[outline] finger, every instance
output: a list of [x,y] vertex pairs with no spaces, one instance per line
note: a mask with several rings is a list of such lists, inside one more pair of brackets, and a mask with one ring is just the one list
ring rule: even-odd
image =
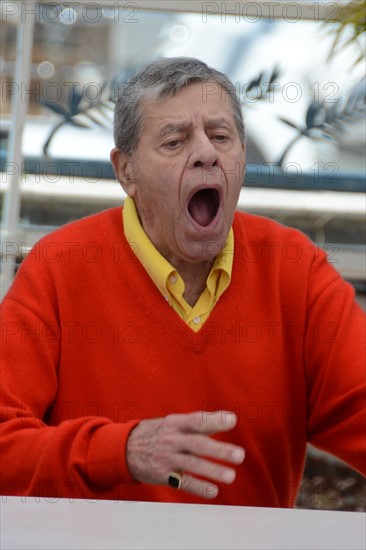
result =
[[177,436],[176,443],[176,449],[178,449],[189,455],[204,456],[236,464],[241,464],[245,457],[245,452],[243,448],[234,444],[215,440],[205,435],[197,434],[185,434]]
[[232,430],[237,423],[237,417],[235,413],[229,411],[221,410],[214,412],[198,411],[187,414],[174,414],[166,417],[167,422],[171,423],[176,427],[182,431],[189,432],[194,432],[210,434]]
[[[216,497],[219,491],[217,485],[213,483],[198,479],[186,473],[182,474],[182,481],[179,490],[193,494],[204,499],[212,499]],[[172,490],[177,490],[176,488]]]
[[192,455],[183,455],[181,454],[171,458],[177,466],[176,466],[175,470],[183,471],[189,473],[196,475],[205,480],[209,479],[218,482],[229,484],[233,482],[236,476],[236,471],[232,468]]

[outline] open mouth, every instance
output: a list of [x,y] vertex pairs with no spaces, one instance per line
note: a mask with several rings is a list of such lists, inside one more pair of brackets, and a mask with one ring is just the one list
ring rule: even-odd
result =
[[205,188],[196,192],[189,201],[188,210],[193,220],[200,226],[205,227],[209,225],[216,216],[219,206],[219,194],[217,190],[212,188]]

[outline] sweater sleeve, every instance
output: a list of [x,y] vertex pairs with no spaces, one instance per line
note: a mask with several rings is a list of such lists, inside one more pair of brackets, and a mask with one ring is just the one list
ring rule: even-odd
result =
[[[55,425],[47,423],[49,409],[58,393],[58,377],[60,342],[57,337],[58,325],[57,293],[52,289],[52,280],[42,268],[32,269],[32,260],[26,260],[2,304],[1,319],[2,336],[1,341],[2,352],[0,408],[1,420],[0,460],[1,482],[1,494],[67,497],[74,495],[86,498],[96,494],[114,490],[117,485],[135,483],[129,473],[125,458],[126,441],[131,431],[138,422],[119,423],[103,417],[72,417]],[[67,407],[72,411],[71,404],[63,403]]]
[[305,360],[308,389],[308,441],[316,446],[337,456],[362,473],[366,475],[366,395],[365,314],[355,301],[354,291],[351,285],[345,282],[321,252],[313,261],[310,273],[307,302],[307,329],[305,343]]

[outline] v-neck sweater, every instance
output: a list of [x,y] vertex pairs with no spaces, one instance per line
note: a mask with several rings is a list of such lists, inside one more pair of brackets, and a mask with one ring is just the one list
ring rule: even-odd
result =
[[[34,495],[51,497],[153,501],[289,507],[295,504],[303,469],[307,441],[330,451],[365,473],[365,399],[364,314],[354,301],[354,292],[328,261],[325,254],[301,233],[262,217],[236,212],[233,225],[235,248],[231,282],[200,331],[194,333],[167,303],[130,248],[121,227],[121,208],[114,208],[62,227],[37,243],[22,265],[2,305],[2,337],[1,412],[2,416],[1,467],[2,494]],[[223,409],[235,412],[239,418],[234,430],[214,437],[243,446],[247,455],[232,485],[221,485],[217,498],[207,501],[167,487],[137,483],[129,474],[125,456],[127,437],[139,420],[200,410],[210,412]]]

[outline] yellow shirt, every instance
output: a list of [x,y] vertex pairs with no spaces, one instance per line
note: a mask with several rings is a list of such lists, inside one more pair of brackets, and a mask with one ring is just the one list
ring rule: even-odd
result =
[[140,222],[133,198],[127,197],[123,211],[124,230],[125,236],[134,252],[152,280],[165,298],[173,308],[189,326],[193,330],[197,332],[208,318],[210,313],[222,294],[230,284],[234,249],[234,240],[232,227],[230,230],[224,248],[215,260],[207,279],[205,289],[193,307],[188,304],[183,296],[185,289],[184,281],[175,269],[157,250],[145,232]]

